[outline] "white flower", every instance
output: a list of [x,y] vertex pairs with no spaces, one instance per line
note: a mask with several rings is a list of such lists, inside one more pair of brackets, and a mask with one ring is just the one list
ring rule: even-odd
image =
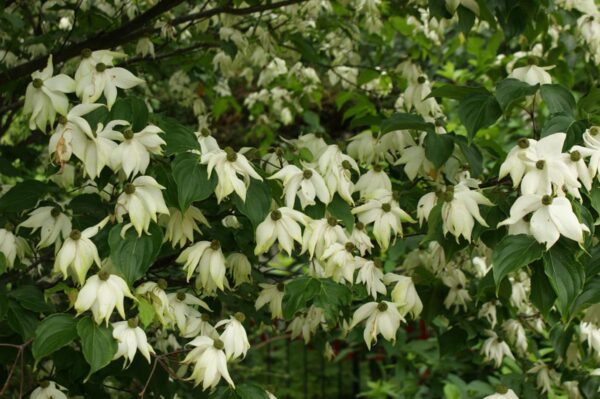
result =
[[364,304],[357,309],[354,313],[350,328],[353,328],[364,319],[367,319],[363,336],[367,346],[370,349],[372,341],[377,341],[377,335],[381,334],[387,341],[395,342],[396,334],[402,320],[404,320],[402,316],[398,311],[395,304],[391,302],[383,301],[381,302],[371,302]]
[[487,224],[480,214],[478,205],[493,206],[493,203],[480,193],[469,188],[466,184],[461,182],[455,186],[451,191],[449,186],[444,196],[444,202],[441,209],[441,213],[443,222],[443,231],[444,235],[450,233],[455,236],[457,241],[461,235],[468,241],[471,242],[471,236],[474,225],[474,220],[476,220],[482,225],[487,227]]
[[115,168],[115,170],[122,169],[126,177],[134,176],[139,173],[145,173],[150,161],[150,154],[161,155],[163,153],[161,146],[167,143],[158,135],[164,132],[158,127],[153,125],[149,125],[139,132],[135,133],[128,127],[123,133],[118,133],[115,141],[122,141],[112,153],[112,164]]
[[401,209],[395,200],[387,201],[388,195],[379,199],[374,198],[369,200],[364,204],[353,209],[351,213],[356,214],[360,222],[366,225],[374,223],[373,229],[373,233],[381,249],[385,251],[389,246],[392,234],[402,236],[403,231],[402,226],[402,221],[409,222],[414,222],[410,215]]
[[[218,183],[215,189],[215,193],[219,204],[222,199],[235,191],[238,196],[245,202],[247,187],[250,182],[250,177],[258,180],[262,180],[261,176],[255,171],[244,155],[234,152],[229,146],[224,150],[217,150],[202,154],[201,159],[201,163],[206,164],[209,178],[213,171],[217,171]],[[243,181],[237,176],[239,175],[243,176]]]
[[143,57],[151,56],[153,59],[155,56],[155,52],[153,43],[149,37],[143,37],[138,40],[136,47],[136,53],[142,56]]
[[87,59],[85,57],[75,75],[76,86],[75,91],[77,95],[83,103],[95,103],[103,93],[109,110],[112,108],[117,96],[117,88],[125,89],[129,89],[145,82],[125,69],[120,67],[113,67],[112,63],[115,53],[110,55],[96,56],[98,52],[94,52]]
[[30,250],[26,240],[13,234],[14,225],[7,223],[4,228],[0,228],[0,253],[3,254],[7,262],[7,267],[12,268],[17,257],[22,260]]
[[358,165],[350,156],[343,154],[337,145],[329,145],[323,150],[318,159],[318,169],[324,178],[330,193],[338,193],[342,199],[351,204],[355,204],[351,196],[354,191],[354,185],[351,179],[351,170],[359,171]]
[[353,275],[354,271],[357,267],[357,257],[353,256],[354,245],[348,242],[345,245],[340,243],[335,243],[327,248],[324,252],[321,258],[325,261],[324,276],[330,278],[334,281],[340,283],[346,282],[352,284],[354,279]]
[[40,386],[33,390],[29,398],[32,399],[65,399],[69,398],[61,391],[66,391],[66,388],[58,384],[53,381],[41,381]]
[[379,155],[376,150],[377,140],[369,129],[353,136],[348,140],[351,142],[347,145],[346,152],[353,158],[363,164],[370,164],[375,161]]
[[320,156],[322,152],[326,150],[328,146],[323,138],[320,134],[309,133],[298,137],[297,139],[287,141],[299,148],[300,149],[304,148],[309,150],[315,159],[316,159]]
[[291,331],[291,340],[301,335],[303,337],[305,344],[309,343],[313,335],[321,324],[325,323],[324,312],[322,309],[312,304],[307,313],[295,317],[289,325],[286,331]]
[[68,238],[66,238],[56,256],[54,266],[54,272],[60,272],[63,276],[65,280],[69,275],[80,285],[84,283],[86,278],[87,273],[94,262],[99,268],[101,265],[101,261],[99,257],[97,248],[91,240],[108,221],[108,217],[99,223],[82,231],[76,230],[72,230]]
[[486,319],[490,324],[493,329],[497,323],[497,316],[496,307],[495,303],[490,301],[482,304],[478,312],[478,317]]
[[371,170],[361,176],[354,187],[355,191],[360,192],[362,198],[367,197],[372,193],[378,190],[392,191],[392,184],[390,179],[385,171],[379,165],[375,165]]
[[332,197],[323,177],[315,170],[311,168],[306,168],[303,170],[294,165],[287,165],[269,178],[282,180],[284,188],[283,193],[284,193],[286,206],[290,208],[294,208],[295,199],[297,195],[303,210],[307,206],[316,204],[315,198],[318,198],[322,203],[327,204],[331,201]]
[[29,218],[20,224],[19,227],[31,228],[33,233],[40,228],[40,241],[36,248],[44,248],[56,243],[60,243],[61,239],[65,239],[71,231],[71,222],[68,216],[62,212],[61,208],[57,206],[45,206],[36,209],[29,214]]
[[484,341],[481,351],[487,361],[493,361],[496,367],[500,367],[505,356],[514,359],[514,357],[507,343],[499,338],[495,332],[487,329],[486,334],[489,338]]
[[593,351],[600,355],[600,329],[592,323],[586,322],[580,322],[580,341],[588,343],[589,352]]
[[[422,196],[419,200],[417,206],[417,215],[420,225],[422,225],[424,221],[427,221],[432,210],[437,203],[438,197],[438,192],[431,192]],[[440,195],[444,193],[440,193]]]
[[371,241],[370,237],[368,235],[365,231],[364,223],[358,221],[355,225],[349,238],[349,241],[353,243],[358,250],[362,257],[368,252],[369,254],[374,246]]
[[165,236],[165,240],[171,242],[173,248],[178,245],[182,247],[188,242],[193,242],[194,235],[194,231],[201,233],[198,222],[210,228],[210,225],[201,210],[193,206],[189,206],[187,210],[183,214],[179,209],[173,208],[169,208],[169,218],[166,229]]
[[241,357],[245,357],[247,352],[250,347],[246,332],[242,324],[245,319],[245,315],[239,312],[227,319],[221,320],[215,326],[215,329],[225,325],[225,329],[219,338],[223,341],[225,351],[228,359],[235,359]]
[[33,130],[37,126],[40,130],[45,131],[47,124],[53,125],[57,112],[62,115],[66,115],[67,113],[69,102],[65,93],[70,93],[75,91],[75,81],[67,75],[60,74],[53,77],[53,72],[52,55],[48,59],[47,66],[42,70],[31,73],[32,82],[27,86],[23,111],[24,114],[31,114],[29,121],[29,128]]
[[510,73],[509,78],[517,79],[526,83],[533,86],[538,84],[543,85],[552,83],[552,79],[549,73],[545,71],[555,68],[554,66],[540,67],[533,65],[528,65],[520,68],[516,68]]
[[250,282],[251,278],[252,266],[246,255],[242,253],[235,252],[228,255],[226,259],[226,265],[230,270],[235,282],[236,287],[240,285],[245,282]]
[[199,145],[201,150],[201,154],[205,154],[211,152],[221,150],[215,138],[211,136],[210,132],[208,128],[204,128],[198,133],[196,133]]
[[132,363],[137,350],[150,362],[150,353],[155,353],[151,345],[147,342],[147,338],[145,333],[138,325],[137,319],[128,319],[130,320],[112,323],[113,329],[113,336],[116,340],[118,345],[117,351],[112,359],[114,360],[124,356],[125,360],[124,367],[126,367]]
[[545,244],[547,249],[554,245],[561,235],[578,242],[582,243],[584,239],[583,231],[590,232],[587,226],[579,222],[568,199],[564,197],[553,197],[549,195],[530,194],[519,197],[512,206],[510,212],[510,217],[498,224],[498,226],[515,224],[521,220],[528,214],[533,213],[529,222],[531,234],[540,243]]
[[440,107],[434,97],[427,98],[431,91],[431,84],[423,74],[414,81],[409,83],[404,93],[405,105],[406,110],[410,111],[414,105],[414,107],[418,113],[424,116],[431,116],[441,113]]
[[323,255],[324,251],[332,245],[336,243],[345,243],[347,240],[347,234],[334,217],[329,217],[327,218],[311,220],[307,225],[302,240],[302,253],[308,251],[311,258],[312,258],[316,255],[318,259]]
[[188,319],[192,317],[201,317],[201,314],[191,305],[199,306],[210,312],[211,310],[208,305],[203,301],[193,295],[182,292],[175,293],[171,293],[167,294],[170,310],[171,308],[171,314],[176,324],[182,335],[186,335],[188,331]]
[[176,260],[177,263],[184,263],[183,269],[186,273],[186,277],[188,282],[196,269],[198,269],[198,281],[205,290],[208,290],[214,286],[218,287],[220,290],[224,290],[226,282],[225,276],[226,272],[225,258],[222,252],[220,243],[217,239],[211,242],[207,241],[201,241],[185,249]]
[[259,86],[266,86],[277,77],[284,74],[288,72],[288,70],[285,62],[283,59],[275,57],[263,70],[260,75],[257,84]]
[[455,305],[455,313],[461,306],[465,312],[467,309],[467,303],[471,301],[471,298],[466,285],[466,277],[460,269],[450,269],[442,277],[443,283],[450,288],[450,289],[444,301],[444,306],[448,309]]
[[413,145],[405,148],[400,158],[396,161],[395,165],[405,165],[404,170],[407,176],[411,181],[415,179],[418,174],[425,175],[429,175],[435,168],[433,164],[429,161],[425,155],[425,148],[421,145]]
[[445,0],[446,7],[453,15],[459,6],[463,6],[472,11],[475,15],[479,16],[479,6],[476,0]]
[[305,225],[309,222],[310,218],[302,213],[287,207],[282,207],[271,212],[263,222],[256,228],[256,242],[255,255],[259,255],[266,252],[277,240],[281,249],[290,255],[295,241],[302,244],[302,234],[300,224]]
[[392,301],[396,306],[403,318],[410,313],[415,320],[418,317],[422,311],[423,307],[422,303],[414,285],[414,283],[411,277],[399,275],[392,273],[386,273],[383,280],[387,284],[396,283],[391,293],[391,297]]
[[124,214],[128,213],[131,223],[126,226],[133,226],[140,237],[143,231],[148,234],[148,230],[151,221],[157,222],[157,214],[169,214],[169,211],[164,201],[161,191],[165,188],[157,183],[155,179],[149,176],[138,176],[133,182],[125,184],[123,193],[118,198],[115,210],[118,222],[122,222]]
[[166,292],[164,290],[167,286],[167,282],[160,278],[158,282],[148,281],[143,283],[135,289],[135,294],[139,296],[143,296],[147,298],[150,303],[153,307],[155,313],[160,323],[166,326],[171,324],[171,315],[170,302]]
[[367,289],[367,293],[371,295],[375,301],[377,298],[377,294],[385,295],[387,292],[385,285],[383,282],[384,275],[381,269],[381,262],[378,260],[374,261],[368,260],[362,258],[356,257],[355,260],[358,271],[356,281],[356,283],[364,283]]
[[221,224],[225,227],[233,229],[241,229],[243,226],[235,215],[226,215],[222,220]]
[[120,277],[103,270],[87,279],[84,285],[79,292],[74,307],[79,315],[88,310],[92,311],[95,322],[99,324],[104,320],[107,325],[115,306],[121,318],[125,318],[124,305],[124,297],[134,298],[129,289],[126,282]]
[[205,336],[199,336],[188,344],[194,347],[183,361],[184,365],[193,363],[193,370],[189,380],[194,380],[194,385],[197,386],[202,382],[203,390],[210,388],[214,388],[219,382],[222,376],[233,388],[234,384],[227,369],[227,358],[223,349],[225,344],[219,339],[215,339]]
[[102,104],[79,104],[71,109],[65,116],[59,116],[56,128],[49,141],[49,155],[54,154],[55,162],[61,164],[69,160],[73,153],[83,161],[85,158],[86,145],[89,138],[93,138],[94,134],[88,122],[82,117],[102,106]]
[[268,284],[263,283],[259,284],[262,289],[256,300],[255,305],[256,310],[258,310],[264,306],[264,305],[269,304],[269,308],[271,315],[273,319],[278,318],[283,318],[282,309],[282,301],[284,294],[284,283],[274,284]]
[[560,376],[555,370],[551,369],[542,361],[538,360],[532,368],[527,371],[527,373],[536,373],[536,384],[537,388],[541,390],[542,394],[552,390],[552,384],[560,382]]
[[512,389],[509,389],[505,387],[501,386],[500,386],[496,388],[497,392],[491,395],[489,395],[482,399],[519,399],[519,398]]
[[502,327],[511,343],[517,348],[520,353],[524,355],[527,353],[528,345],[527,339],[526,335],[525,330],[522,325],[518,320],[510,319],[503,322]]
[[592,126],[583,135],[584,147],[580,146],[574,146],[573,150],[578,152],[585,157],[590,157],[589,162],[589,172],[592,179],[597,176],[600,177],[599,173],[600,171],[600,137],[597,137],[600,132],[600,127]]

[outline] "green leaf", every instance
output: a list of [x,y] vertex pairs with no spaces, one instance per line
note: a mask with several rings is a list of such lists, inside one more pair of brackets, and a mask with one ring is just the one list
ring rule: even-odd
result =
[[112,335],[112,328],[102,325],[96,325],[90,317],[85,317],[78,322],[76,329],[81,341],[82,352],[86,361],[90,366],[90,370],[86,378],[86,382],[91,375],[109,364],[117,350],[117,344]]
[[191,153],[184,153],[176,156],[172,164],[172,172],[177,188],[179,206],[182,211],[186,210],[193,201],[201,201],[213,194],[218,181],[216,173],[213,173],[209,179],[206,166],[201,164],[199,155]]
[[583,288],[581,292],[574,302],[573,309],[573,313],[579,312],[592,305],[600,302],[600,276],[597,276],[587,282]]
[[156,120],[156,124],[165,132],[162,136],[166,143],[165,154],[167,156],[181,153],[193,150],[201,150],[195,134],[192,130],[176,121],[175,119],[168,117],[153,115],[154,119]]
[[37,313],[43,313],[54,312],[54,307],[52,304],[46,303],[43,293],[39,289],[34,286],[22,286],[12,291],[8,292],[8,296],[16,301],[24,308]]
[[454,142],[451,136],[447,134],[439,134],[429,131],[426,136],[424,144],[425,146],[425,156],[433,163],[436,168],[442,167],[452,154],[454,147]]
[[295,279],[286,284],[284,293],[282,310],[284,318],[291,319],[297,311],[305,307],[307,302],[313,298],[318,293],[320,285],[318,280],[307,276],[303,276]]
[[450,135],[453,139],[459,146],[465,158],[469,164],[471,168],[471,176],[474,177],[480,176],[483,171],[483,156],[479,148],[471,143],[469,143],[465,137],[457,135]]
[[292,318],[296,312],[313,304],[324,309],[328,319],[333,319],[337,318],[340,306],[349,303],[351,298],[351,292],[349,288],[344,285],[336,283],[330,279],[318,279],[304,276],[293,280],[285,286],[283,305],[283,314],[286,319]]
[[462,5],[458,5],[457,12],[459,20],[457,25],[460,31],[464,33],[465,35],[469,33],[474,24],[476,16],[472,11]]
[[110,120],[124,120],[130,122],[134,132],[138,132],[146,127],[148,123],[149,112],[147,106],[143,100],[137,97],[127,97],[123,98],[118,98],[115,102],[110,112]]
[[466,331],[461,328],[457,327],[452,327],[452,328],[440,335],[438,337],[440,356],[443,356],[449,354],[454,354],[464,349],[468,348],[467,339],[468,341],[468,335]]
[[564,245],[560,240],[549,251],[544,254],[544,269],[549,281],[557,295],[557,303],[559,311],[563,316],[567,316],[570,308],[575,299],[581,291],[585,276],[583,268],[581,264],[576,258],[576,247]]
[[556,300],[556,294],[546,274],[545,274],[543,265],[541,262],[537,262],[532,266],[533,273],[531,277],[531,283],[530,300],[538,309],[543,316],[547,318],[551,308]]
[[250,383],[244,383],[236,386],[236,388],[229,387],[220,387],[213,393],[208,397],[211,399],[267,399],[269,398],[266,391],[257,385]]
[[502,112],[499,104],[495,97],[490,94],[476,94],[478,95],[469,96],[462,99],[459,104],[458,111],[459,118],[466,128],[470,138],[472,139],[479,130],[490,126],[495,123],[502,114]]
[[496,98],[502,109],[502,110],[507,111],[516,103],[536,93],[540,86],[538,85],[532,86],[520,80],[512,78],[508,78],[499,82],[496,87]]
[[233,197],[233,202],[238,210],[249,219],[255,228],[262,222],[263,222],[269,213],[271,204],[271,191],[269,186],[266,182],[253,179],[252,178],[246,194],[246,200],[244,203],[239,196],[235,195]]
[[7,321],[10,328],[17,333],[24,339],[29,339],[33,336],[39,322],[37,315],[32,312],[25,309],[17,303],[9,300],[7,316]]
[[32,346],[32,352],[36,362],[45,357],[53,353],[57,350],[71,343],[77,336],[77,322],[73,315],[64,313],[57,313],[49,316],[42,321],[38,326],[36,330]]
[[34,180],[27,180],[17,184],[13,187],[0,198],[0,212],[20,213],[21,211],[30,209],[35,207],[38,201],[49,192],[49,186],[42,182]]
[[413,129],[416,130],[429,131],[434,130],[434,125],[430,123],[424,121],[420,115],[403,113],[396,113],[381,123],[381,132],[384,133],[397,130]]
[[534,261],[542,257],[544,248],[533,237],[526,235],[521,234],[517,235],[509,235],[502,239],[494,249],[492,255],[493,272],[497,287],[505,276],[510,273],[530,264]]
[[139,318],[144,328],[145,328],[152,323],[156,314],[154,307],[145,299],[139,296],[137,304],[139,314]]
[[117,224],[110,231],[108,241],[110,249],[110,257],[113,263],[130,285],[145,274],[155,259],[159,252],[163,241],[163,233],[161,228],[155,224],[151,224],[149,228],[150,235],[143,234],[139,237],[134,229],[130,228],[122,238],[121,236],[122,224]]
[[585,116],[592,115],[600,115],[600,88],[592,88],[588,94],[580,99],[577,105],[577,107],[581,115]]
[[287,36],[289,40],[293,43],[295,47],[306,61],[310,63],[322,63],[319,55],[317,51],[311,43],[305,38],[309,37],[298,33]]
[[541,86],[540,91],[541,96],[551,114],[558,113],[563,113],[573,115],[575,107],[575,100],[570,91],[563,86],[556,84],[546,84]]
[[341,220],[347,230],[351,233],[354,226],[354,216],[351,212],[351,208],[349,204],[345,201],[337,194],[335,194],[331,202],[327,207],[327,211],[336,219]]
[[562,132],[566,133],[566,138],[562,149],[565,151],[569,149],[574,145],[581,143],[582,141],[583,134],[587,128],[585,121],[577,120],[570,114],[562,112],[551,115],[546,121],[542,129],[541,138],[554,133]]

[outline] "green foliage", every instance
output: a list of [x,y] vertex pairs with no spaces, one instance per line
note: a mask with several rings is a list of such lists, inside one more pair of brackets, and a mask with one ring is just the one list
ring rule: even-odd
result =
[[69,344],[78,337],[77,326],[77,321],[72,315],[64,313],[55,313],[44,319],[37,327],[33,341],[32,350],[33,356],[37,361],[55,352],[59,349]]
[[103,325],[96,325],[94,321],[89,317],[83,317],[77,324],[76,330],[81,342],[83,356],[91,368],[86,378],[87,379],[94,373],[107,366],[111,361],[117,350],[117,344],[112,336],[112,329]]

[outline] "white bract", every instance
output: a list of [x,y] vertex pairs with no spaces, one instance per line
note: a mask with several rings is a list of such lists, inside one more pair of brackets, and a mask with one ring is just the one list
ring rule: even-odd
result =
[[245,319],[245,315],[239,312],[227,319],[221,320],[214,326],[217,328],[224,326],[225,328],[220,337],[224,345],[224,349],[228,359],[235,359],[241,357],[245,357],[247,352],[250,347],[246,332],[242,324]]
[[22,222],[18,227],[24,227],[31,228],[33,233],[40,229],[40,240],[37,246],[39,248],[44,248],[54,244],[60,244],[61,240],[66,238],[71,231],[71,220],[66,214],[62,212],[62,209],[56,206],[45,206],[36,209],[29,214],[29,218]]
[[530,194],[519,197],[511,207],[509,218],[501,222],[498,226],[518,224],[527,215],[532,214],[529,222],[529,226],[531,234],[537,241],[545,245],[547,249],[553,246],[561,235],[582,244],[584,237],[584,232],[589,232],[588,227],[584,224],[580,223],[572,208],[571,204],[566,197],[553,197],[549,195]]
[[303,170],[294,165],[287,165],[276,173],[269,177],[269,179],[277,179],[282,180],[284,188],[283,192],[285,197],[285,201],[286,207],[293,208],[297,195],[303,210],[307,206],[316,204],[315,198],[318,198],[322,203],[327,204],[331,201],[332,197],[326,184],[322,176],[314,168],[306,168]]
[[300,225],[305,225],[310,221],[309,217],[302,213],[287,207],[282,207],[271,212],[263,222],[256,228],[256,243],[255,254],[259,255],[269,250],[277,240],[281,249],[290,255],[293,249],[294,241],[303,244],[302,233]]
[[151,345],[148,343],[146,334],[142,328],[138,327],[138,323],[137,319],[128,319],[130,320],[112,323],[113,331],[112,335],[117,342],[117,351],[113,357],[113,360],[123,357],[124,359],[124,367],[126,367],[132,363],[136,353],[138,350],[149,363],[150,361],[150,354],[155,352]]
[[115,213],[119,222],[123,222],[123,215],[128,214],[130,219],[130,223],[126,225],[126,228],[133,226],[140,237],[143,232],[147,234],[151,221],[157,222],[158,214],[164,214],[168,215],[169,211],[164,201],[161,191],[166,188],[157,183],[155,179],[149,176],[139,176],[130,183],[125,183],[123,192],[119,197],[116,204]]
[[202,384],[203,390],[210,388],[214,388],[219,382],[222,377],[234,388],[234,383],[229,374],[227,367],[227,358],[225,352],[223,351],[224,345],[223,341],[205,336],[199,336],[187,344],[194,347],[184,359],[183,364],[193,364],[193,370],[188,380],[193,380],[195,386]]
[[200,233],[199,223],[209,227],[211,226],[208,221],[200,209],[194,206],[189,206],[187,210],[183,213],[178,208],[169,208],[169,219],[167,223],[165,235],[165,241],[170,241],[173,248],[177,246],[182,247],[188,242],[194,242],[194,231]]
[[112,151],[111,158],[111,163],[116,170],[122,169],[126,177],[134,176],[141,173],[145,173],[150,161],[150,154],[162,155],[162,146],[167,143],[158,135],[164,132],[156,126],[150,124],[142,130],[135,133],[130,128],[126,128],[123,133],[118,133],[114,139],[121,143]]
[[258,310],[264,306],[268,304],[269,306],[269,310],[273,319],[278,318],[283,318],[282,307],[282,302],[284,294],[284,283],[274,284],[268,284],[262,283],[258,285],[262,288],[256,300],[255,304],[255,308]]
[[95,323],[99,324],[104,320],[107,325],[115,307],[122,318],[125,318],[124,303],[124,297],[134,299],[125,281],[120,277],[109,273],[104,270],[88,278],[78,294],[74,306],[75,310],[80,314],[91,309]]
[[221,249],[221,245],[217,239],[211,242],[207,241],[203,241],[196,243],[182,252],[176,260],[177,263],[182,263],[188,282],[197,268],[198,270],[198,279],[199,285],[209,292],[212,292],[212,288],[216,286],[219,290],[224,290],[227,283],[225,276],[226,272],[225,259]]
[[354,313],[350,328],[352,328],[362,321],[366,319],[366,323],[363,336],[368,348],[370,349],[372,341],[377,341],[377,335],[381,334],[387,341],[395,342],[396,334],[401,322],[404,320],[394,303],[386,301],[380,302],[371,302],[364,304],[357,309]]
[[[232,150],[229,146],[224,150],[217,150],[202,154],[201,159],[201,163],[207,165],[208,177],[210,177],[215,170],[218,180],[215,192],[218,202],[229,195],[234,192],[245,202],[247,189],[251,178],[262,181],[262,177],[256,172],[245,156]],[[242,175],[242,181],[238,175]]]
[[35,72],[31,74],[32,82],[27,86],[23,108],[24,114],[31,114],[29,121],[29,128],[33,130],[36,127],[45,132],[47,124],[53,125],[57,114],[66,115],[68,110],[69,101],[65,93],[70,93],[75,91],[75,81],[67,75],[61,74],[52,77],[53,72],[52,55],[48,59],[47,65],[43,70]]
[[29,398],[32,399],[66,399],[69,397],[62,391],[66,391],[67,389],[53,381],[42,381],[38,387],[33,390]]
[[446,193],[444,195],[444,202],[441,209],[441,213],[443,224],[443,231],[444,235],[450,233],[455,236],[457,241],[462,235],[467,241],[471,241],[471,236],[474,225],[474,219],[484,226],[488,226],[479,211],[479,205],[493,206],[493,203],[480,193],[469,188],[466,184],[461,182],[450,189],[451,186],[447,187]]

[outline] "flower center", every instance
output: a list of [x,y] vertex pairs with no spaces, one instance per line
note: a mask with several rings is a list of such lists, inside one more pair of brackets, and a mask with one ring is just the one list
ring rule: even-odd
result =
[[303,173],[303,178],[308,180],[309,179],[313,176],[313,172],[310,170],[304,170]]
[[543,160],[538,160],[535,165],[537,169],[542,170],[544,169],[545,165],[545,161]]
[[63,115],[59,115],[58,118],[58,123],[62,125],[66,125],[68,121],[68,119]]
[[39,386],[44,389],[49,387],[50,384],[49,381],[45,380],[39,382]]
[[133,138],[134,134],[133,130],[131,128],[127,128],[123,133],[124,138],[127,140],[131,140]]
[[81,237],[81,232],[79,230],[75,229],[73,229],[70,234],[70,237],[71,239],[76,241],[80,239]]
[[32,83],[34,88],[38,88],[38,89],[42,87],[43,85],[43,80],[37,78],[35,79],[34,79]]
[[544,195],[542,198],[542,204],[547,206],[548,205],[552,204],[553,200],[553,197],[550,195]]
[[364,224],[360,221],[355,224],[355,228],[362,231],[364,228]]
[[57,207],[54,207],[51,211],[50,213],[53,218],[57,218],[61,213],[61,209]]
[[13,231],[15,227],[13,223],[9,222],[7,222],[6,224],[5,222],[4,229],[10,232],[12,232]]
[[204,137],[208,137],[210,136],[210,132],[207,128],[203,128],[201,131],[201,135]]
[[525,149],[529,147],[529,140],[525,138],[519,138],[517,142],[518,146],[522,149]]
[[135,193],[136,189],[135,185],[131,183],[126,183],[124,187],[124,192],[129,195],[131,195]]
[[348,170],[352,169],[352,165],[351,164],[348,160],[344,160],[342,163],[342,167],[347,170]]
[[164,279],[160,278],[157,282],[158,287],[163,290],[165,290],[168,286],[168,282]]
[[180,301],[184,301],[186,298],[186,294],[182,292],[178,292],[176,296],[177,300]]
[[285,285],[283,284],[285,283],[278,283],[277,286],[278,291],[280,292],[284,292]]
[[131,318],[127,321],[129,328],[134,328],[138,327],[138,319],[136,318]]
[[337,226],[337,220],[333,217],[328,217],[327,220],[328,224],[333,227]]
[[347,252],[353,252],[355,248],[355,246],[352,242],[348,242],[345,244],[345,248]]
[[98,274],[98,277],[103,281],[107,281],[109,279],[110,275],[110,273],[109,272],[105,270],[101,270]]
[[388,309],[388,305],[384,302],[380,302],[377,306],[377,308],[380,312],[384,312]]
[[227,161],[231,162],[235,162],[237,159],[237,154],[231,147],[227,147],[223,150],[225,151],[227,155],[226,157]]
[[383,166],[376,164],[378,165],[374,165],[373,168],[373,170],[376,172],[381,172],[383,168],[381,167]]
[[596,126],[592,126],[594,127],[591,127],[589,131],[592,136],[596,136],[599,132],[600,134],[600,128]]
[[212,240],[210,246],[211,249],[217,251],[215,250],[219,250],[221,247],[219,240]]
[[281,219],[282,215],[280,211],[278,210],[273,210],[270,215],[272,220],[275,221],[277,221]]
[[580,161],[581,159],[581,154],[579,151],[575,150],[570,153],[570,157],[571,161],[576,162]]
[[236,312],[234,316],[236,320],[237,320],[241,323],[243,323],[244,322],[246,318],[244,314],[240,312]]
[[215,338],[213,345],[216,349],[221,350],[224,348],[224,344],[223,341],[217,338],[216,340]]
[[385,213],[386,211],[386,213],[391,211],[391,207],[392,208],[390,203],[385,203],[383,204],[382,204],[381,208]]
[[89,58],[92,54],[92,50],[88,48],[86,48],[81,51],[81,57],[84,58]]
[[210,320],[210,316],[207,314],[202,314],[201,317],[202,321],[207,322]]
[[101,73],[105,71],[107,67],[106,64],[102,63],[97,63],[95,67],[96,71]]
[[452,190],[448,190],[443,193],[443,200],[446,202],[452,202],[454,198],[454,191]]
[[275,154],[279,157],[283,156],[284,152],[283,151],[280,147],[277,147],[274,152],[275,152]]
[[508,393],[508,388],[506,386],[502,385],[498,385],[497,387],[496,385],[496,392],[499,394],[503,394],[501,395]]
[[427,80],[425,76],[419,76],[417,80],[418,83],[420,84],[424,84],[426,81]]

